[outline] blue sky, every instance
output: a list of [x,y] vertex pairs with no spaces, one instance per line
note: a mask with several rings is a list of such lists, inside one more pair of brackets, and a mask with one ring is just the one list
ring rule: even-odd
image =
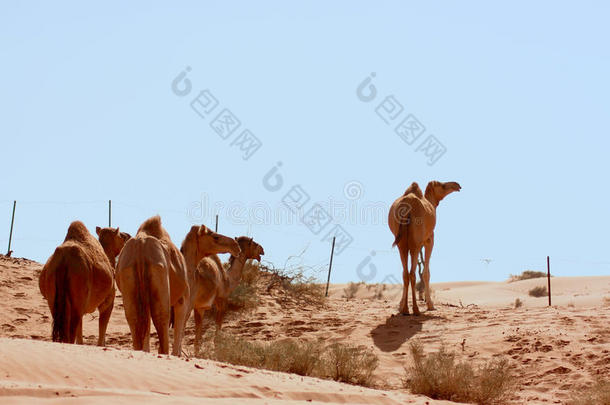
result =
[[[231,236],[250,234],[265,247],[265,259],[280,267],[287,263],[321,269],[329,262],[330,244],[324,237],[335,226],[334,222],[315,235],[297,217],[259,223],[261,212],[283,212],[282,198],[297,184],[310,196],[305,211],[315,204],[342,206],[361,213],[367,206],[388,207],[413,180],[424,188],[428,180],[458,181],[463,189],[439,204],[435,247],[431,262],[432,281],[469,280],[500,280],[526,269],[542,270],[549,254],[555,275],[610,275],[608,189],[607,185],[610,84],[609,6],[602,2],[443,2],[432,5],[419,2],[183,2],[178,6],[146,2],[98,4],[3,2],[0,13],[0,132],[2,136],[0,215],[0,249],[6,249],[13,199],[18,201],[13,240],[14,255],[44,262],[64,237],[69,222],[80,218],[90,229],[107,223],[107,200],[113,199],[113,224],[133,234],[144,219],[158,213],[178,246],[192,223],[214,224],[214,211],[198,211],[203,202],[226,207],[220,213],[220,231]],[[359,265],[370,283],[401,275],[401,264],[383,211],[375,221],[331,216],[354,240],[334,258],[332,282],[357,281]],[[396,124],[410,113],[427,129],[412,146],[393,132]],[[225,140],[210,127],[215,116],[227,107],[242,124]],[[263,144],[247,161],[235,142],[242,130],[249,129]],[[432,166],[417,145],[433,134],[447,151]],[[199,117],[190,104],[205,89],[219,102],[209,116]],[[386,124],[375,111],[389,95],[404,107],[397,119]],[[361,102],[355,90],[372,73],[377,96],[372,102]],[[187,96],[175,95],[171,83],[188,65],[191,91]],[[265,187],[262,178],[279,162],[283,186],[276,192]]]

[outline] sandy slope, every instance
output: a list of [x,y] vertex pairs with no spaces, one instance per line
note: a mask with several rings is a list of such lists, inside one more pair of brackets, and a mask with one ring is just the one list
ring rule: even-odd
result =
[[[346,286],[332,285],[330,298],[325,308],[298,304],[279,296],[265,296],[256,311],[246,316],[233,316],[226,324],[226,331],[248,339],[263,341],[289,337],[364,345],[373,349],[381,360],[376,374],[378,387],[387,391],[370,390],[337,383],[202,361],[190,362],[129,351],[130,339],[119,296],[108,330],[108,350],[30,341],[35,339],[48,341],[50,336],[49,311],[37,288],[38,263],[0,257],[0,336],[29,340],[0,340],[0,372],[3,380],[0,393],[9,396],[11,402],[31,402],[34,396],[51,400],[59,396],[77,395],[75,402],[106,400],[111,397],[111,402],[162,401],[172,398],[184,402],[194,401],[206,403],[235,403],[235,397],[241,402],[280,403],[309,399],[320,402],[345,403],[426,403],[426,399],[408,394],[401,386],[405,366],[409,364],[408,348],[410,340],[419,339],[427,351],[435,350],[443,343],[465,360],[474,361],[489,359],[499,355],[510,357],[519,377],[519,392],[514,399],[515,403],[562,403],[571,392],[599,375],[610,375],[610,305],[603,298],[610,298],[610,277],[553,278],[554,307],[546,308],[546,298],[529,298],[527,291],[545,280],[530,280],[514,283],[445,283],[434,285],[437,310],[417,317],[395,316],[401,286],[361,286],[353,300],[342,298]],[[97,315],[85,317],[84,333],[88,344],[94,344],[97,334]],[[193,332],[190,324],[185,342],[187,351],[191,349]],[[524,301],[524,307],[515,310],[512,305],[517,296]],[[58,374],[57,364],[69,364],[68,368]],[[217,396],[232,398],[221,400]]]

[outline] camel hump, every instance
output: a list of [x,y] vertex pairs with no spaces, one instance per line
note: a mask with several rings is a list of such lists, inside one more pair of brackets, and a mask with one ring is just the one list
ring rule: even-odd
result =
[[221,268],[218,263],[213,257],[205,257],[201,259],[197,266],[197,273],[202,279],[214,281],[217,280],[219,281],[222,280],[224,274],[220,274]]
[[148,219],[142,224],[138,230],[138,234],[142,232],[155,237],[159,239],[163,239],[166,233],[163,228],[160,216],[156,215]]
[[75,221],[70,224],[64,241],[79,241],[84,242],[89,240],[89,238],[93,238],[89,233],[89,232],[85,225],[80,221]]
[[410,194],[413,194],[420,198],[424,197],[423,193],[417,182],[413,182],[405,191],[403,195],[404,196],[406,196]]

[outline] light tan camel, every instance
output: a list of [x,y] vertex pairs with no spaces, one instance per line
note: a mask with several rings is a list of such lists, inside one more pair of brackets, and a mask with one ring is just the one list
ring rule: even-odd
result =
[[[408,287],[411,282],[413,306],[413,314],[420,315],[416,299],[416,269],[418,256],[422,246],[425,247],[423,281],[425,288],[425,297],[428,310],[435,310],[430,294],[429,283],[430,278],[429,263],[434,243],[434,231],[436,220],[436,208],[441,200],[454,191],[460,191],[461,187],[457,182],[446,182],[430,181],[427,186],[424,195],[416,182],[412,183],[407,189],[404,194],[393,203],[389,211],[388,224],[395,237],[394,246],[398,246],[403,267],[403,292],[400,307],[400,312],[408,315]],[[411,258],[411,268],[409,272],[408,261],[409,254]]]
[[[233,256],[240,255],[240,247],[236,240],[213,231],[204,225],[196,226],[191,227],[184,240],[180,249],[185,259],[189,280],[190,292],[191,296],[190,303],[189,312],[187,316],[187,321],[190,316],[191,311],[196,305],[195,301],[200,292],[200,288],[206,287],[199,283],[199,279],[196,275],[198,263],[205,257],[212,257],[216,262],[221,263],[217,255],[221,253],[229,253]],[[197,327],[197,317],[196,319],[196,329]]]
[[203,318],[205,311],[211,309],[213,304],[216,309],[216,333],[220,332],[227,305],[228,297],[240,282],[244,265],[248,259],[257,259],[259,263],[264,252],[263,247],[254,242],[252,238],[241,236],[236,239],[241,251],[237,256],[231,255],[226,271],[216,255],[205,257],[198,264],[195,276],[195,283],[198,287],[197,293],[194,299],[195,327],[195,353],[200,349],[203,332]]
[[125,244],[131,237],[128,233],[120,232],[119,228],[106,227],[104,228],[97,226],[96,231],[100,243],[113,268],[116,268],[116,258],[120,253]]
[[94,312],[97,307],[99,314],[99,329],[98,346],[104,346],[107,326],[112,312],[115,295],[115,290],[113,276],[113,269],[98,241],[90,234],[84,224],[78,220],[71,223],[64,241],[54,252],[44,266],[39,278],[39,288],[43,296],[47,301],[53,317],[52,336],[53,341],[82,344],[82,318],[84,314]]
[[140,227],[135,237],[127,241],[119,256],[116,274],[117,285],[123,295],[125,315],[131,331],[134,350],[150,351],[150,322],[151,318],[158,335],[160,354],[169,354],[169,332],[170,312],[173,306],[174,318],[174,339],[172,354],[180,357],[185,323],[190,295],[184,259],[161,224],[159,215],[145,221]]

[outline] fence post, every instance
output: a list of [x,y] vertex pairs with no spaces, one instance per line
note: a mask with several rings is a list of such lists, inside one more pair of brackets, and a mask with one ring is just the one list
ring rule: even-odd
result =
[[548,305],[551,306],[551,282],[550,263],[550,258],[551,257],[547,256],[547,270],[548,290]]
[[218,232],[218,216],[219,218],[218,214],[216,214],[215,223],[215,232]]
[[108,203],[108,226],[111,227],[111,213],[112,209],[111,200],[109,200]]
[[14,222],[15,213],[16,205],[16,200],[14,200],[11,223],[9,238],[7,253],[6,255],[9,256],[11,255],[11,247],[12,237]]
[[326,288],[325,296],[328,297],[328,293],[330,278],[332,267],[334,252],[335,245],[335,241],[336,237],[334,235],[332,242],[331,252],[329,268],[327,281]]

